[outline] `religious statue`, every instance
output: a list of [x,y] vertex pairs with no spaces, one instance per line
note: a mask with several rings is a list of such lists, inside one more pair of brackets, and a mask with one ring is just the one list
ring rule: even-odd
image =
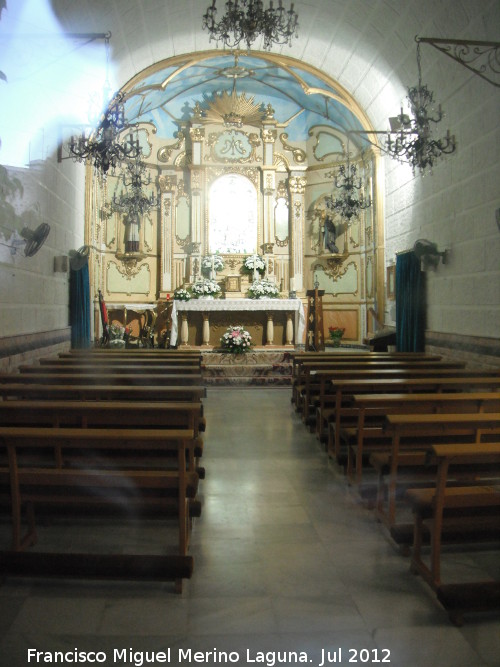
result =
[[340,252],[336,244],[337,230],[335,225],[332,219],[327,215],[324,220],[323,233],[323,238],[324,248],[332,253],[338,253]]

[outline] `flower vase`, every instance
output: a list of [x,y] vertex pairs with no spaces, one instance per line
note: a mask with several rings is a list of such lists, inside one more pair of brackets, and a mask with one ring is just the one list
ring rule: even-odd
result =
[[333,347],[340,347],[341,345],[341,338],[335,337],[337,338],[333,338],[332,343]]

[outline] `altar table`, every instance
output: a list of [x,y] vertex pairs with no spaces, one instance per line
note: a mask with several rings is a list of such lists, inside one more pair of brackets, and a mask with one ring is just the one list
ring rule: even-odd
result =
[[[172,312],[172,324],[170,340],[170,346],[176,346],[178,336],[178,318],[181,317],[180,336],[180,345],[187,345],[189,326],[188,313],[202,313],[203,318],[202,331],[202,346],[210,346],[210,313],[224,313],[232,311],[237,311],[246,313],[259,311],[267,314],[266,339],[265,345],[274,345],[274,319],[275,313],[283,312],[286,316],[285,345],[290,346],[297,344],[302,344],[305,328],[305,321],[304,308],[300,299],[200,299],[186,301],[174,300]],[[241,324],[237,321],[232,322],[228,321],[227,326]]]

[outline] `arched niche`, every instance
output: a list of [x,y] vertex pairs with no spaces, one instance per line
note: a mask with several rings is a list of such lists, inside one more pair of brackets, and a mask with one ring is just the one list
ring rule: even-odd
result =
[[241,174],[233,173],[227,173],[217,178],[210,186],[208,196],[208,243],[209,253],[234,254],[256,253],[258,240],[258,200],[256,188],[250,180]]

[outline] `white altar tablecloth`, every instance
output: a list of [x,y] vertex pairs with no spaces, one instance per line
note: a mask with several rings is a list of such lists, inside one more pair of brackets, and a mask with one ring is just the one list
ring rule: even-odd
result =
[[219,312],[234,311],[286,311],[295,313],[294,336],[295,344],[301,344],[305,329],[305,317],[303,303],[298,299],[193,299],[189,301],[182,301],[178,300],[174,301],[172,312],[172,326],[170,340],[170,345],[177,345],[178,329],[178,315],[182,312],[206,312],[215,311]]

